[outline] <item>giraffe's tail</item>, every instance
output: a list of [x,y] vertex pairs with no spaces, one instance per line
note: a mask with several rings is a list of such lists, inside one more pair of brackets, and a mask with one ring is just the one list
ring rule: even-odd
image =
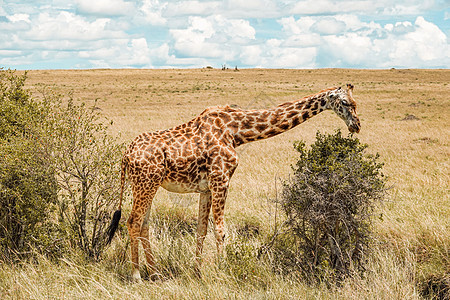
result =
[[127,165],[127,161],[125,157],[123,157],[121,164],[121,187],[119,205],[118,210],[114,211],[113,217],[111,223],[107,229],[106,233],[108,238],[107,239],[107,246],[111,242],[118,227],[120,219],[121,219],[121,204],[122,206],[124,188],[126,177]]

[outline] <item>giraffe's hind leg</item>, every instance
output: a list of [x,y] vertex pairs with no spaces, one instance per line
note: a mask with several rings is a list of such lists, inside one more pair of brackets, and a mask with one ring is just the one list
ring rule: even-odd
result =
[[151,245],[149,239],[150,238],[149,231],[149,216],[151,211],[150,206],[145,216],[142,226],[141,225],[140,239],[143,246],[146,259],[147,263],[148,270],[150,277],[154,274],[155,274],[156,271],[153,254],[151,250]]
[[198,275],[200,275],[201,256],[203,248],[203,244],[205,237],[207,233],[208,222],[208,218],[210,213],[211,205],[211,192],[205,193],[200,193],[199,206],[198,218],[197,233],[197,240],[196,257],[195,270]]
[[[143,247],[146,252],[147,261],[153,269],[153,257],[150,250],[150,244],[148,240],[148,223],[144,226],[146,217],[151,205],[153,199],[159,186],[159,181],[151,181],[151,183],[146,185],[140,184],[133,187],[134,200],[131,213],[127,222],[127,226],[130,238],[132,267],[132,279],[138,282],[142,280],[139,271],[139,239],[143,243]],[[146,234],[145,238],[142,237]]]

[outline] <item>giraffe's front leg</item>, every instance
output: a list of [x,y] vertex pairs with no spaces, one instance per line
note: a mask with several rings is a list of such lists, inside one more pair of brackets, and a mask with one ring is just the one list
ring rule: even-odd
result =
[[211,192],[205,193],[200,193],[199,208],[198,218],[197,233],[197,242],[196,255],[195,270],[198,275],[200,275],[201,256],[203,248],[203,244],[207,233],[208,222],[208,218],[210,213],[211,205]]
[[238,164],[238,159],[236,151],[231,147],[225,147],[220,150],[216,157],[212,159],[211,172],[209,176],[209,188],[211,192],[212,202],[212,209],[214,220],[215,235],[216,239],[218,254],[222,255],[225,236],[224,213],[225,204],[230,180]]

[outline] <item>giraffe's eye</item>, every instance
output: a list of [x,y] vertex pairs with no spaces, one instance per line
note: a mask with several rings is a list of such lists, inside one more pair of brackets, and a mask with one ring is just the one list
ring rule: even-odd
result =
[[348,106],[349,105],[347,101],[346,100],[342,100],[342,102],[341,102],[344,106]]

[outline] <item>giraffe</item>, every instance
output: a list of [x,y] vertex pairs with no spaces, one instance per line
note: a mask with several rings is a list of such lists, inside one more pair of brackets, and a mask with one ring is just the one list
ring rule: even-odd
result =
[[238,164],[237,147],[246,143],[271,137],[289,130],[325,110],[333,110],[346,124],[350,132],[360,132],[360,122],[356,112],[356,103],[352,95],[353,85],[347,84],[345,88],[337,87],[329,88],[312,95],[265,110],[244,110],[228,106],[208,108],[195,118],[188,122],[169,129],[153,132],[145,132],[136,137],[128,147],[123,155],[121,173],[121,195],[118,209],[114,214],[108,233],[110,242],[117,228],[121,215],[121,209],[126,172],[132,184],[133,201],[132,208],[127,224],[131,247],[132,275],[133,280],[140,281],[138,250],[139,240],[143,246],[148,266],[155,272],[154,258],[150,249],[148,221],[151,203],[159,186],[171,192],[182,193],[200,193],[199,203],[196,254],[196,272],[200,266],[203,243],[206,235],[210,210],[213,215],[217,252],[221,254],[225,237],[224,230],[224,208],[231,178]]

